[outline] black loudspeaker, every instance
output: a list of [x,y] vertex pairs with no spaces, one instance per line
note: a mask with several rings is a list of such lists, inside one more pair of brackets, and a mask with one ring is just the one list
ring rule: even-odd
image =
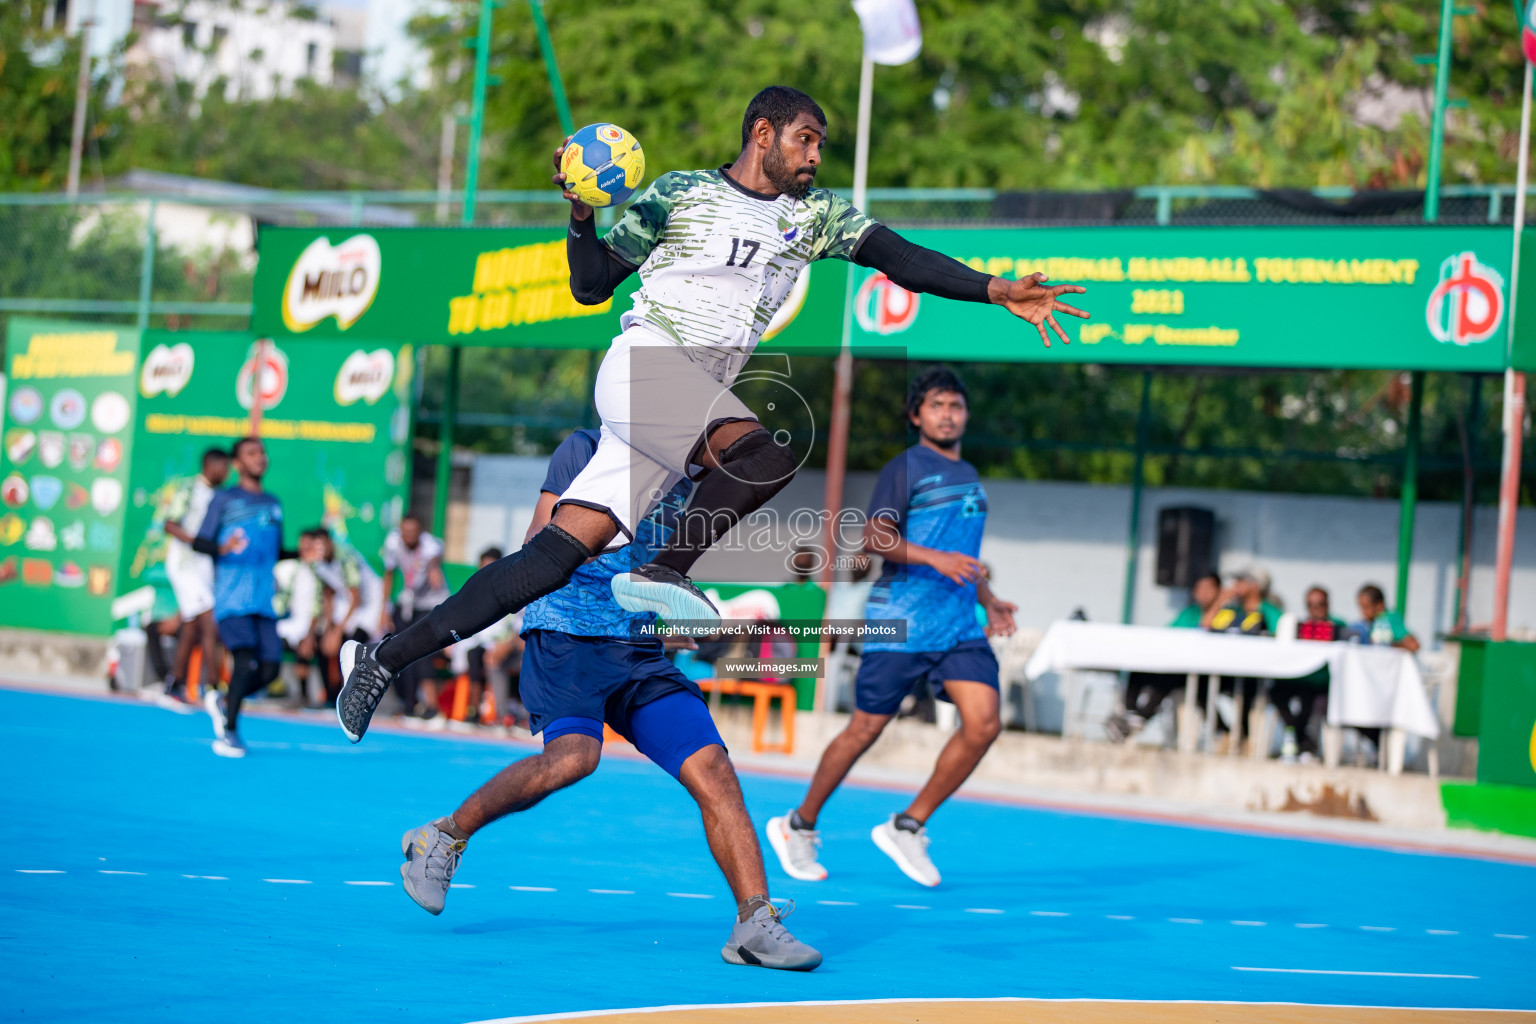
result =
[[1171,507],[1159,509],[1156,583],[1161,586],[1188,587],[1198,578],[1213,571],[1215,567],[1214,550],[1215,514],[1211,509],[1195,507]]

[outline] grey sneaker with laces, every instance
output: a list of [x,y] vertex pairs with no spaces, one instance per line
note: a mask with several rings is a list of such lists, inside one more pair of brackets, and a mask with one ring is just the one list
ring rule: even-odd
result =
[[923,886],[934,887],[940,884],[940,875],[927,853],[929,838],[925,826],[913,832],[896,827],[896,815],[872,829],[871,837],[878,848],[893,860],[903,873]]
[[793,910],[792,902],[782,910],[769,906],[759,907],[747,921],[736,923],[727,942],[720,953],[727,964],[750,965],[783,970],[812,971],[822,963],[822,956],[818,951],[795,938],[784,926],[783,921]]
[[827,871],[818,861],[818,850],[820,846],[819,832],[813,829],[797,829],[792,826],[792,811],[780,817],[770,818],[764,828],[771,848],[778,857],[782,868],[790,877],[805,881],[819,881],[827,878]]
[[406,859],[400,870],[406,892],[422,908],[437,916],[443,911],[447,892],[467,842],[455,839],[430,823],[406,832],[402,838],[402,853]]
[[389,688],[393,676],[374,659],[381,642],[366,645],[356,641],[349,641],[342,645],[339,655],[343,684],[336,701],[336,712],[339,724],[350,741],[356,744],[363,737],[382,698]]

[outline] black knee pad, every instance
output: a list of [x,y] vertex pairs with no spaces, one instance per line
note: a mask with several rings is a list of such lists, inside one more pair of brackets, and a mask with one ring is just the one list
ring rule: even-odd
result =
[[749,490],[753,501],[759,505],[765,503],[780,491],[793,477],[798,467],[796,458],[788,447],[776,443],[766,429],[756,429],[738,439],[719,453],[720,471],[745,485]]

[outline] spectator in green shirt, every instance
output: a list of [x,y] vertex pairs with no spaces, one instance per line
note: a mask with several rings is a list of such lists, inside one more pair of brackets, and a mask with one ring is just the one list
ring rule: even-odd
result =
[[1282,613],[1280,609],[1266,598],[1270,583],[1268,572],[1257,566],[1251,566],[1234,574],[1230,583],[1221,596],[1221,607],[1205,622],[1206,628],[1214,632],[1229,632],[1253,635],[1273,635]]
[[1222,591],[1220,576],[1215,573],[1209,573],[1195,580],[1190,590],[1190,602],[1175,618],[1170,624],[1170,628],[1199,628],[1207,624],[1209,618],[1218,610]]
[[1373,645],[1398,647],[1413,653],[1420,649],[1420,643],[1407,628],[1400,614],[1387,610],[1383,590],[1375,584],[1366,584],[1357,592],[1357,601],[1362,618],[1350,627],[1350,632],[1358,636],[1359,642]]

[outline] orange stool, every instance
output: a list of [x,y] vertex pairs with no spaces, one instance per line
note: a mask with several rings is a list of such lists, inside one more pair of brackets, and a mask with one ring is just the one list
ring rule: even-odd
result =
[[[794,746],[794,724],[797,693],[795,687],[789,684],[729,679],[707,679],[698,682],[701,691],[746,696],[753,698],[753,732],[752,753],[792,753]],[[773,699],[779,699],[783,729],[783,743],[770,745],[765,740],[771,704]]]
[[188,663],[185,691],[190,702],[197,703],[200,699],[200,687],[203,656],[202,648],[200,644],[191,651]]
[[451,719],[457,721],[464,721],[468,710],[468,700],[470,688],[470,680],[467,673],[463,673],[454,678],[453,684]]

